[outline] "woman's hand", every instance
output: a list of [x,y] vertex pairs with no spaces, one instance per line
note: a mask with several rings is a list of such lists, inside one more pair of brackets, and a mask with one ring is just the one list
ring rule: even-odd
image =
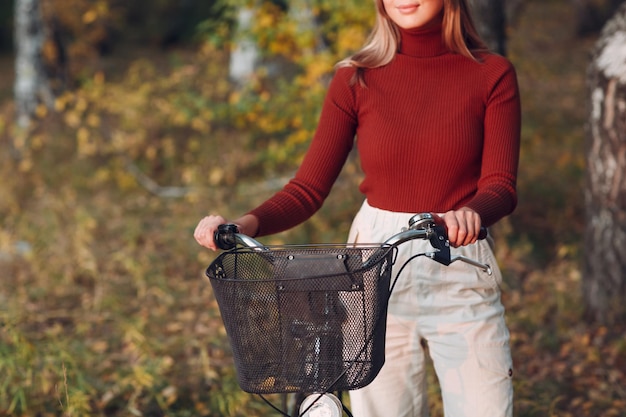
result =
[[258,228],[258,220],[255,216],[249,215],[245,215],[235,221],[231,222],[219,215],[208,215],[201,219],[194,232],[194,238],[200,245],[215,251],[219,249],[214,240],[214,234],[220,224],[233,223],[238,227],[240,233],[253,237],[256,235]]
[[470,208],[464,207],[458,210],[451,210],[441,215],[446,227],[449,241],[453,247],[458,247],[471,244],[477,241],[480,231],[482,223],[480,215]]
[[224,224],[229,222],[223,217],[218,215],[209,215],[202,218],[196,227],[194,234],[194,238],[200,245],[208,248],[215,251],[218,250],[214,240],[214,234],[217,229],[219,225]]

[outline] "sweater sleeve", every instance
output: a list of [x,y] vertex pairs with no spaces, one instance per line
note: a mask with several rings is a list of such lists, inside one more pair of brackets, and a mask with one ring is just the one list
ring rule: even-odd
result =
[[301,165],[292,179],[277,193],[249,213],[257,217],[259,221],[257,236],[269,235],[290,229],[310,218],[323,204],[339,174],[353,146],[357,123],[354,90],[349,81],[354,70],[348,68],[342,68],[337,71],[330,84],[323,106],[316,132]]
[[517,80],[514,68],[506,59],[493,55],[487,58],[486,64],[489,89],[487,93],[484,126],[484,136],[481,174],[477,186],[477,191],[474,196],[466,205],[476,211],[481,217],[484,226],[490,226],[513,211],[517,204],[516,184],[520,147],[521,115],[521,107]]

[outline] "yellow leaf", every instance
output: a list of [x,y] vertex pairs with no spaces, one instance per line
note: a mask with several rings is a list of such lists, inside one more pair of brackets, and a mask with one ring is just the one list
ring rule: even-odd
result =
[[105,80],[105,77],[104,72],[100,71],[97,71],[94,75],[94,83],[100,85],[104,84]]
[[64,118],[67,125],[72,128],[77,128],[80,124],[81,120],[79,114],[75,111],[69,111],[65,113],[65,117]]
[[91,349],[96,353],[100,354],[105,353],[108,347],[108,343],[106,341],[100,340],[101,341],[96,341],[91,344]]
[[89,114],[87,118],[87,125],[89,125],[91,127],[96,127],[100,126],[100,117],[96,114],[92,114],[94,113],[90,114]]
[[19,171],[22,172],[27,172],[31,170],[33,166],[33,163],[31,158],[24,158],[26,159],[22,159],[19,164]]
[[97,150],[97,146],[94,142],[90,140],[90,134],[87,128],[82,127],[77,130],[78,153],[83,156],[95,154]]
[[96,20],[98,16],[96,11],[94,10],[90,10],[83,14],[82,19],[83,23],[88,24],[92,23]]
[[87,100],[83,97],[79,97],[76,102],[76,110],[82,113],[87,109],[88,105],[88,104]]
[[210,184],[215,185],[219,184],[222,180],[224,177],[224,170],[220,168],[213,168],[210,173],[209,176],[209,180]]
[[145,152],[146,158],[150,160],[154,160],[156,158],[157,154],[157,149],[153,146],[149,146],[146,150]]
[[48,111],[47,107],[43,104],[39,104],[36,109],[35,112],[36,116],[40,118],[42,118],[46,116]]
[[202,119],[198,117],[196,117],[192,119],[191,125],[193,129],[199,132],[208,132],[208,124]]

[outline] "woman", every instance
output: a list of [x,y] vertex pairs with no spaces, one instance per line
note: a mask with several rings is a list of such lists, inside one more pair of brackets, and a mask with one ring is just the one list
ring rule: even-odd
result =
[[[491,265],[495,271],[491,276],[469,265],[458,262],[446,267],[423,258],[412,261],[410,271],[403,273],[390,298],[386,345],[386,363],[371,385],[349,393],[354,417],[411,417],[427,415],[425,349],[432,359],[439,380],[446,417],[491,417],[512,415],[512,370],[508,330],[505,323],[499,288],[501,276],[488,241],[476,240],[481,226],[490,226],[513,211],[517,203],[516,190],[520,128],[520,102],[515,72],[509,60],[488,52],[474,29],[466,0],[376,0],[377,22],[367,43],[358,53],[340,62],[327,94],[316,133],[298,173],[283,189],[260,206],[232,222],[238,225],[241,232],[254,237],[276,233],[302,223],[320,209],[356,140],[364,176],[359,188],[366,198],[353,223],[349,237],[351,243],[382,242],[402,229],[414,213],[425,212],[441,213],[455,255],[463,255]],[[218,225],[230,221],[213,214],[200,220],[194,235],[199,244],[216,250],[213,233]],[[416,241],[401,245],[398,266],[413,253],[428,251],[428,242]]]

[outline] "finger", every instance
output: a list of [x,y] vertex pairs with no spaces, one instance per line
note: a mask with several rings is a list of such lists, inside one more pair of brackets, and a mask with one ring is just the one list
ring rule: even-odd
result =
[[469,210],[462,210],[458,212],[462,218],[462,222],[465,226],[467,233],[464,242],[458,244],[464,245],[468,245],[476,242],[478,238],[480,232],[481,224],[480,216],[476,212]]
[[457,247],[463,246],[467,244],[471,241],[471,236],[468,232],[468,230],[466,226],[466,223],[462,222],[460,222],[460,224],[455,241],[454,242],[454,246]]
[[457,240],[459,236],[459,223],[454,211],[447,211],[443,217],[447,231],[448,239],[450,243],[453,247],[457,247]]
[[194,238],[200,245],[208,248],[215,251],[217,250],[214,240],[214,233],[216,229],[215,222],[216,224],[216,216],[205,216],[198,224],[194,232]]
[[206,230],[205,221],[203,218],[196,227],[195,231],[194,232],[194,237],[198,244],[202,246],[208,247],[209,242],[207,242],[206,235]]
[[468,239],[471,240],[471,236],[469,235],[467,225],[464,219],[458,220],[458,228],[454,240],[450,243],[455,247],[459,247],[465,245],[468,241]]
[[478,240],[479,234],[480,236],[481,222],[480,217],[476,214],[472,217],[472,222],[473,232],[472,241],[468,243],[474,243]]
[[478,233],[480,229],[480,218],[476,213],[470,210],[451,210],[445,214],[446,226],[448,230],[448,236],[451,246],[458,247],[474,243],[477,239]]
[[457,243],[460,246],[471,244],[475,239],[476,235],[476,231],[474,225],[474,221],[472,218],[471,212],[463,211],[458,211],[459,215],[461,218],[460,223],[462,224],[462,228],[464,232]]

